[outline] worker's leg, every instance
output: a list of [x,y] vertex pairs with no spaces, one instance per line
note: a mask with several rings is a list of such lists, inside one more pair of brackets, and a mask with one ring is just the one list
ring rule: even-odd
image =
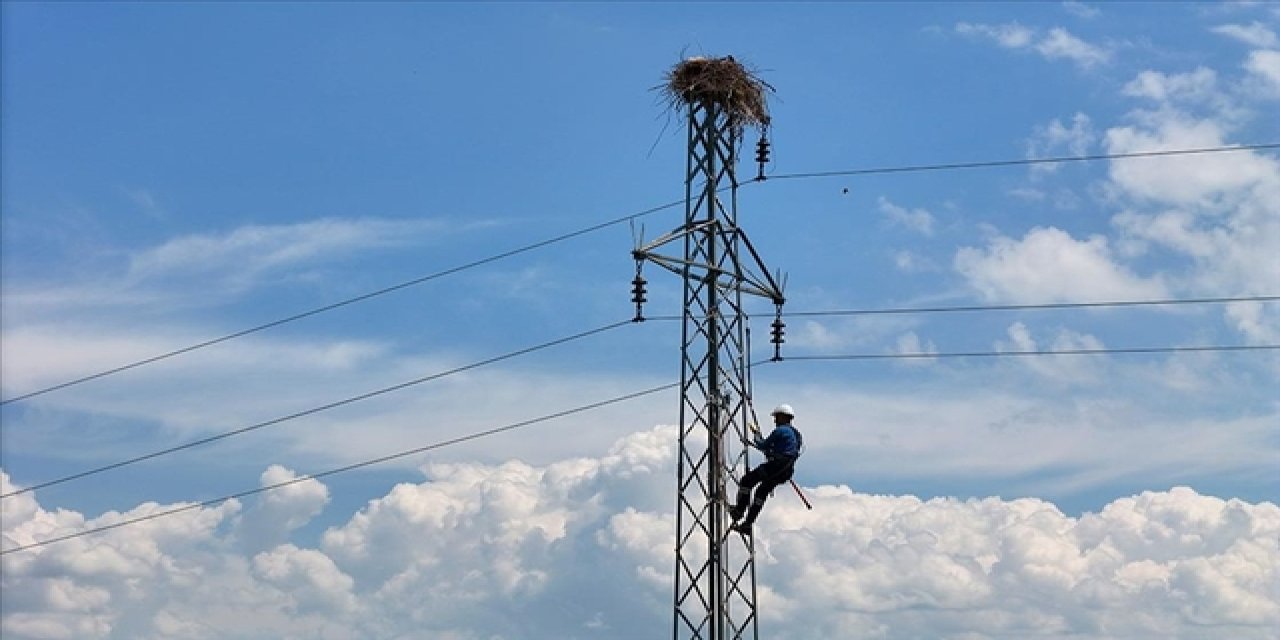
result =
[[755,496],[746,515],[743,525],[749,528],[755,521],[762,509],[765,502],[772,491],[778,486],[792,478],[793,466],[789,461],[777,460],[764,463],[755,470],[760,472],[758,481],[759,486],[755,488]]
[[735,504],[730,507],[730,515],[734,521],[741,519],[751,499],[752,488],[764,480],[767,476],[765,469],[765,465],[762,464],[744,475],[739,484]]

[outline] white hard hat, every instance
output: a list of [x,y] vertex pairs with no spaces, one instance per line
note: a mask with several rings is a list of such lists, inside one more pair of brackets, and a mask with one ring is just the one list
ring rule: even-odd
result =
[[791,406],[787,404],[781,404],[772,410],[772,415],[782,414],[787,416],[794,417],[795,414]]

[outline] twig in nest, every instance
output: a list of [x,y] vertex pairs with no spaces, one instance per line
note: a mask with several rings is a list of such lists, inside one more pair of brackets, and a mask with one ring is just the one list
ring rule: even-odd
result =
[[714,103],[726,111],[736,129],[748,124],[757,127],[767,127],[770,121],[766,103],[766,92],[774,92],[773,87],[761,79],[731,56],[719,58],[692,57],[678,63],[668,72],[666,84],[661,86],[670,109],[677,110],[682,106],[702,102]]

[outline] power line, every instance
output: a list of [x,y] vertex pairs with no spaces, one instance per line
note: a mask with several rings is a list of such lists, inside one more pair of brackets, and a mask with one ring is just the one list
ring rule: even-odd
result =
[[883,167],[830,171],[810,172],[768,175],[767,179],[774,180],[867,175],[999,167],[1093,161],[1218,153],[1254,150],[1263,150],[1280,148],[1280,143],[1262,143],[1230,146],[1108,154],[1098,154],[1010,160],[981,161]]
[[[232,333],[57,384],[0,401],[0,406],[28,399],[153,363],[363,301],[573,238],[680,205],[685,200],[678,200],[577,230],[380,289]],[[770,179],[793,179],[933,171],[1132,158],[1202,154],[1279,148],[1280,142],[1245,145],[1116,154],[1102,154],[1030,159],[894,166],[822,172],[775,174]]]
[[1179,299],[1106,301],[997,305],[981,305],[930,307],[915,307],[814,311],[786,312],[783,316],[792,317],[898,314],[927,314],[932,313],[1062,309],[1173,305],[1230,303],[1243,302],[1264,302],[1280,300],[1280,295],[1261,295],[1257,296],[1195,298]]
[[117,469],[151,459],[196,447],[299,418],[312,415],[420,384],[533,352],[605,332],[632,323],[628,320],[618,322],[543,343],[419,378],[284,416],[192,441],[111,464],[65,476],[0,495],[0,499],[10,497]]
[[1214,345],[1196,346],[1077,349],[1051,350],[966,352],[934,353],[903,353],[787,356],[784,361],[859,360],[912,359],[1036,356],[1067,355],[1138,354],[1197,352],[1232,352],[1280,349],[1280,344],[1265,344],[1263,345]]
[[[342,400],[259,423],[52,480],[0,495],[2,499],[98,474],[296,419],[312,415],[398,390],[607,331],[630,323],[622,320],[616,323],[544,343]],[[1280,296],[1249,296],[1182,299],[1138,300],[1012,305],[984,305],[937,307],[914,307],[792,312],[784,315],[791,317],[996,311],[1196,304],[1273,301],[1280,300]],[[985,353],[967,352],[954,354],[859,354],[843,356],[790,356],[786,360],[858,360],[904,358],[982,357],[994,355],[1034,355],[1021,352],[1005,352]],[[681,316],[649,316],[645,320],[660,321],[680,320]],[[1225,347],[1209,350],[1232,350]]]
[[224,342],[380,296],[540,248],[684,204],[684,200],[678,200],[556,236],[410,280],[286,317],[195,344],[146,358],[0,401],[1,406],[31,398],[100,378],[119,373]]
[[206,507],[232,499],[237,499],[281,488],[309,480],[321,478],[362,468],[421,453],[454,445],[587,411],[677,387],[680,383],[669,383],[582,406],[494,428],[352,464],[262,487],[129,519],[102,526],[3,550],[0,550],[1,555],[27,550],[135,524],[192,510]]
[[[1129,307],[1142,306],[1164,306],[1198,304],[1219,304],[1224,303],[1280,301],[1280,295],[1261,295],[1257,296],[1223,297],[1147,300],[1132,300],[997,305],[971,305],[928,307],[897,307],[837,310],[790,311],[782,313],[785,318],[806,317],[873,315],[901,315],[964,312],[984,312],[999,311]],[[679,320],[683,316],[671,315],[645,316],[644,320],[656,320],[660,321]]]
[[[322,478],[514,430],[566,416],[584,412],[678,387],[681,383],[675,382],[625,394],[605,400],[510,424],[403,451],[266,486],[149,514],[28,544],[0,550],[0,556],[57,543],[217,504],[232,499],[238,499],[278,489],[309,480]],[[922,354],[868,354],[801,356],[788,357],[784,361],[872,359],[888,359],[1070,355],[1096,355],[1100,354],[1275,350],[1280,349],[1280,345],[1210,345],[1206,346],[1061,350],[1047,351],[985,352]],[[15,495],[35,489],[30,487],[3,496]],[[771,361],[752,362],[751,368]]]
[[[281,488],[312,479],[317,479],[481,438],[648,395],[679,386],[678,382],[663,385],[527,420],[384,456],[262,487],[118,522],[0,551],[2,555],[44,546],[213,505],[231,499],[237,499]],[[1067,355],[1132,354],[1183,352],[1278,350],[1280,344],[1272,345],[1216,345],[1177,347],[1155,347],[1029,351],[885,354],[818,355],[787,357],[786,361],[901,359],[926,358],[992,357]],[[29,487],[0,497],[7,497],[33,490],[38,487]],[[755,362],[752,367],[763,363]]]

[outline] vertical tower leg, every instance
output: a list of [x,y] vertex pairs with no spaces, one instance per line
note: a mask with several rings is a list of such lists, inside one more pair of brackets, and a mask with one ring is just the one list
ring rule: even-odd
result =
[[[714,59],[692,58],[676,66],[671,75],[673,102],[687,107],[687,158],[685,182],[685,220],[679,228],[631,252],[639,265],[647,260],[681,276],[684,283],[681,349],[681,392],[677,485],[673,636],[677,640],[758,640],[754,551],[752,539],[731,530],[727,506],[748,466],[750,375],[749,334],[743,301],[744,293],[765,297],[780,306],[784,301],[782,292],[738,226],[736,163],[743,121],[763,127],[769,122],[762,99],[766,86],[730,57]],[[661,255],[657,250],[678,240],[683,242],[682,256]],[[636,294],[637,306],[643,301],[642,291]]]
[[743,366],[744,322],[741,290],[732,279],[739,270],[735,210],[725,207],[719,192],[736,187],[734,173],[736,138],[729,119],[713,102],[691,105],[689,116],[689,151],[683,273],[685,286],[683,322],[681,431],[678,477],[675,638],[722,639],[757,638],[753,552],[750,540],[730,531],[726,506],[746,466],[746,418],[743,401],[746,382]]

